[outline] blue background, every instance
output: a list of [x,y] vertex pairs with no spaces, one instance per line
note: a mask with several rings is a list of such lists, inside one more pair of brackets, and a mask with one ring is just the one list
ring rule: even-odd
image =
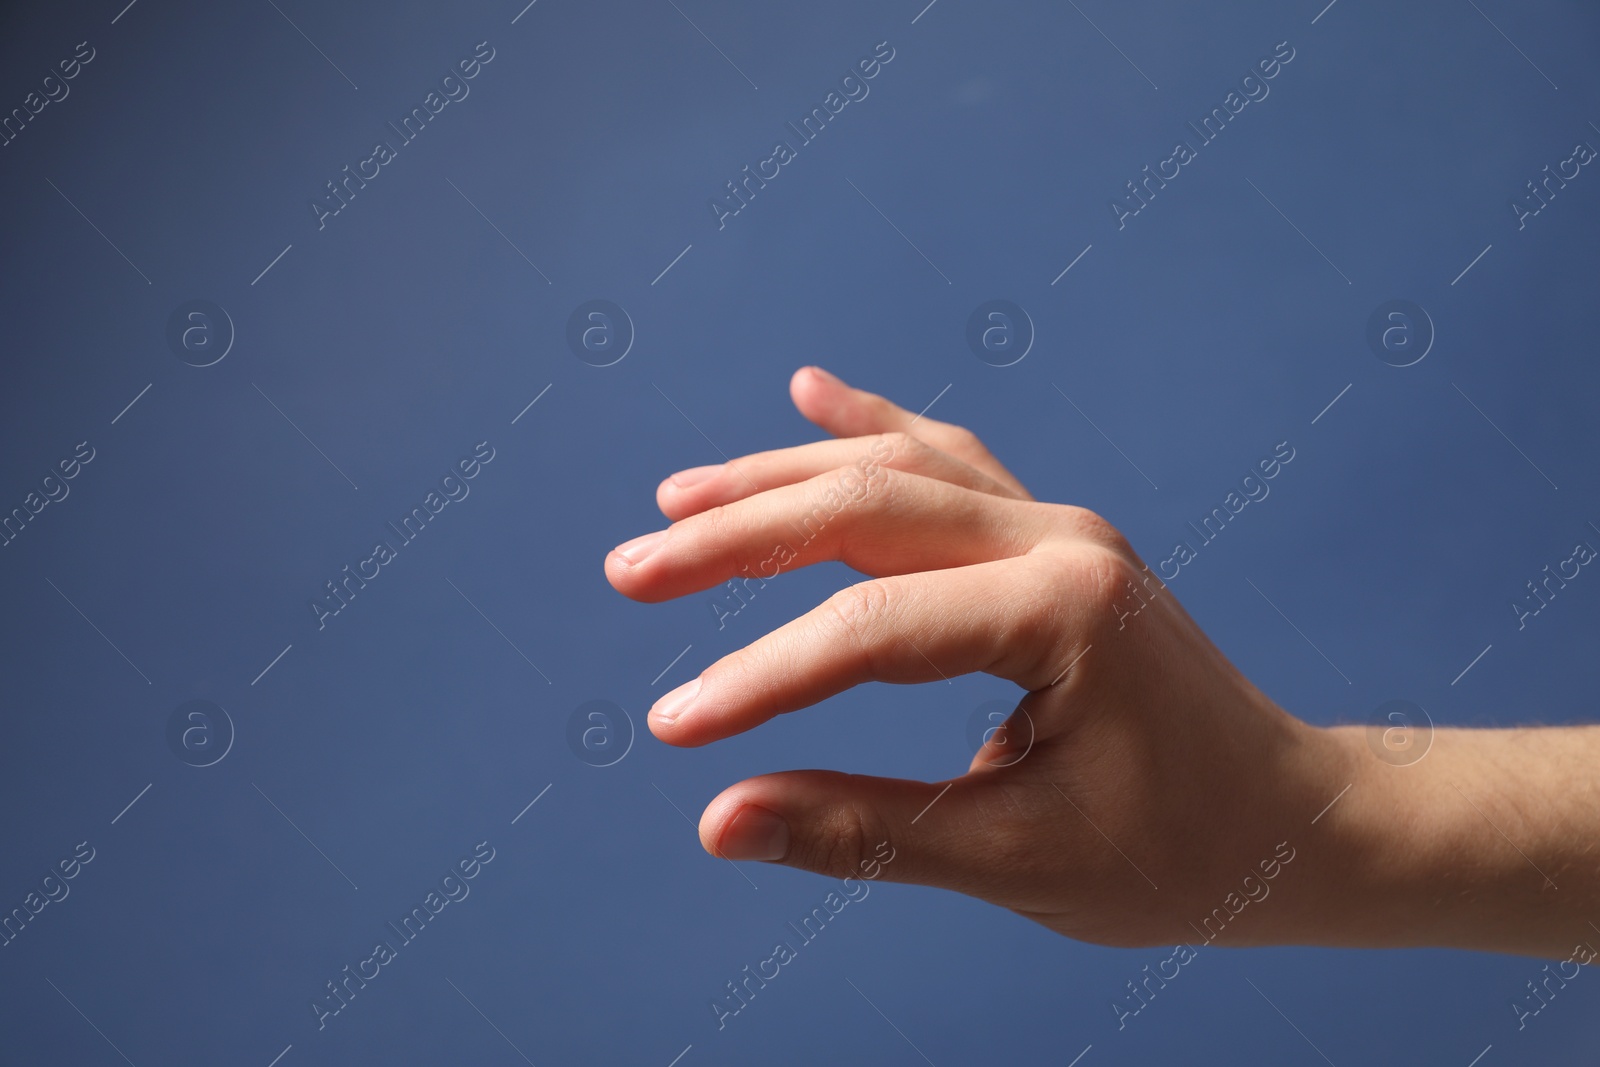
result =
[[[653,699],[850,580],[836,565],[785,576],[719,632],[705,596],[639,606],[611,591],[600,566],[609,547],[661,525],[652,491],[673,470],[816,437],[786,399],[787,377],[807,362],[978,432],[1039,498],[1084,504],[1114,520],[1152,564],[1281,440],[1297,457],[1171,587],[1244,673],[1309,722],[1361,721],[1385,699],[1415,700],[1440,724],[1591,721],[1600,579],[1581,576],[1521,631],[1510,604],[1598,524],[1594,278],[1600,177],[1587,168],[1521,230],[1507,200],[1583,141],[1600,146],[1596,11],[1577,3],[1266,4],[824,3],[785,6],[716,0],[346,5],[116,1],[0,15],[0,111],[9,112],[85,39],[96,56],[0,155],[5,270],[1,510],[8,513],[85,439],[96,456],[0,555],[6,681],[0,910],[10,911],[82,840],[96,856],[0,955],[1,1060],[22,1064],[646,1063],[923,1062],[1104,1063],[1533,1064],[1593,1051],[1598,980],[1584,974],[1519,1032],[1512,1008],[1538,962],[1455,952],[1208,951],[1121,1032],[1111,1002],[1166,950],[1118,951],[1073,943],[1000,909],[943,891],[878,882],[720,1033],[707,1003],[831,888],[806,872],[708,858],[689,824],[716,792],[747,775],[802,766],[939,780],[965,769],[970,714],[1014,689],[989,677],[904,689],[871,685],[704,750],[670,750],[643,729]],[[480,840],[496,859],[321,1032],[308,1005]],[[495,460],[323,630],[306,604],[485,439]],[[883,40],[896,51],[869,88],[721,230],[707,204]],[[1119,229],[1107,204],[1283,41],[1296,58],[1149,206]],[[485,40],[495,51],[476,79],[322,230],[307,204]],[[1037,338],[1020,364],[987,366],[965,344],[967,315],[994,297],[1026,308]],[[1367,347],[1368,315],[1396,297],[1424,306],[1438,334],[1425,360],[1396,369]],[[572,310],[597,297],[625,307],[637,336],[621,363],[591,367],[564,340]],[[220,363],[191,367],[165,341],[168,315],[192,298],[225,307],[237,337]],[[619,704],[638,734],[620,763],[592,768],[567,744],[568,717],[596,698]],[[225,708],[235,736],[222,761],[193,768],[168,747],[167,719],[191,698]]]

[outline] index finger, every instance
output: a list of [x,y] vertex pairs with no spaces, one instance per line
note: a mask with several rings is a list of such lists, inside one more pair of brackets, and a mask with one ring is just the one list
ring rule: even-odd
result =
[[[1087,633],[1100,601],[1094,568],[1075,564],[1071,557],[1051,554],[988,562],[934,572],[875,579],[847,587],[813,610],[712,664],[698,677],[660,698],[649,713],[648,726],[657,737],[676,746],[695,747],[741,733],[784,713],[798,711],[868,681],[913,685],[981,671],[1012,681],[1030,691],[1051,686],[1082,648],[1064,658],[1062,649]],[[1073,634],[1066,642],[1041,639],[1041,634]]]

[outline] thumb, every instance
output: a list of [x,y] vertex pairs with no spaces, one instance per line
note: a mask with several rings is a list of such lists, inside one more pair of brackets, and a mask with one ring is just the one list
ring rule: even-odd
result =
[[989,804],[975,794],[999,788],[985,775],[968,775],[944,784],[808,770],[775,773],[743,781],[722,792],[705,810],[699,824],[700,840],[708,852],[723,859],[776,862],[836,878],[873,878],[937,886],[977,895],[996,888],[997,876],[1007,868],[991,828],[980,817],[981,810],[1005,811],[1004,804]]

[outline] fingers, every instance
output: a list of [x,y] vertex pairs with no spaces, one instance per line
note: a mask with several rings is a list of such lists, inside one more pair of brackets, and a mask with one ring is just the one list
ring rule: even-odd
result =
[[1022,494],[962,461],[906,433],[894,432],[870,436],[826,441],[745,456],[728,463],[678,472],[662,482],[657,491],[658,506],[673,521],[771,489],[798,482],[832,471],[866,462],[920,475],[991,495],[1028,499]]
[[919,883],[973,892],[996,883],[1011,866],[980,814],[989,799],[988,810],[1008,810],[998,784],[968,776],[949,783],[929,783],[810,770],[771,774],[744,781],[725,790],[705,810],[698,825],[701,843],[711,854],[725,859],[775,862],[846,880],[843,895],[853,902],[870,892],[871,880]]
[[748,730],[779,714],[805,708],[864,682],[921,683],[981,671],[1011,680],[1031,691],[1049,686],[1078,653],[1073,635],[1087,632],[1096,599],[1091,587],[1098,581],[1089,569],[1036,555],[936,572],[871,580],[847,587],[816,608],[713,664],[699,677],[662,697],[648,715],[655,736],[675,746],[699,746]]
[[737,575],[749,580],[771,579],[781,571],[825,560],[841,560],[862,573],[878,576],[961,566],[1023,554],[1050,534],[1051,527],[1046,506],[975,492],[932,478],[871,466],[846,468],[759,494],[685,519],[669,528],[625,544],[607,556],[606,571],[614,587],[634,599],[655,602],[709,588]]
[[912,413],[873,393],[853,388],[817,366],[798,370],[790,381],[791,395],[797,408],[810,421],[837,437],[852,437],[896,431],[910,433],[986,474],[1024,498],[1032,499],[1025,488],[988,450],[974,434],[964,428]]

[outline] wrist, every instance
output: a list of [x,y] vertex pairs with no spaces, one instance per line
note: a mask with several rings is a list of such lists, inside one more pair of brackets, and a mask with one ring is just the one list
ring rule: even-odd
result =
[[1588,768],[1565,768],[1547,747],[1559,731],[1435,730],[1425,751],[1408,755],[1410,762],[1381,758],[1365,725],[1320,730],[1326,772],[1343,775],[1350,789],[1307,829],[1303,875],[1316,883],[1307,895],[1306,942],[1343,947],[1445,947],[1551,956],[1568,954],[1577,940],[1600,940],[1585,918],[1600,920],[1593,869],[1574,869],[1566,859],[1574,854],[1571,828],[1594,820]]

